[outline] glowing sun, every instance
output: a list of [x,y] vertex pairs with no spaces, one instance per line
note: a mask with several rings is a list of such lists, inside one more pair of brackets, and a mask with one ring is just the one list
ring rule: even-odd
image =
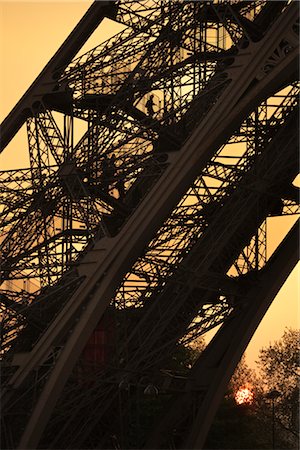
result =
[[240,405],[243,404],[250,404],[252,403],[254,398],[254,394],[250,389],[246,387],[242,387],[237,391],[235,395],[235,399],[236,403]]

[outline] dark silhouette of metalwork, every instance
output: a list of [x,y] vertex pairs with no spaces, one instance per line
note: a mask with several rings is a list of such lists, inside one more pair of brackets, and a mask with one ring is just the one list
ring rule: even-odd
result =
[[[205,2],[142,0],[113,2],[95,2],[1,126],[2,151],[23,125],[28,129],[29,168],[1,172],[1,274],[2,430],[3,448],[202,448],[211,422],[236,365],[269,305],[297,262],[297,224],[293,227],[271,258],[266,255],[267,217],[299,213],[297,189],[292,184],[298,173],[298,2],[236,1]],[[181,373],[172,370],[172,359],[179,347],[220,326],[217,332],[193,366]],[[124,25],[121,32],[78,58],[77,53],[105,16]],[[82,133],[76,143],[75,134]]]

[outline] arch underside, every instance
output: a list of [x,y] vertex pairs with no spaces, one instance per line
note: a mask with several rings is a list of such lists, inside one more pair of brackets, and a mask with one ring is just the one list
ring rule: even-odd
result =
[[[2,290],[0,294],[3,330],[1,348],[3,355],[3,448],[203,448],[209,427],[235,367],[274,297],[297,262],[297,223],[271,256],[266,253],[266,223],[271,217],[299,213],[297,190],[293,183],[298,173],[298,68],[297,2],[226,2],[211,4],[191,2],[152,2],[123,2],[95,2],[76,32],[84,40],[105,15],[126,25],[124,31],[73,61],[80,40],[73,46],[76,30],[19,103],[3,124],[8,142],[26,119],[30,167],[21,171],[2,171],[1,254]],[[181,347],[219,326],[217,333],[192,366],[180,372],[171,365]],[[83,357],[89,338],[100,323],[114,324],[107,338],[105,361],[86,364]],[[73,137],[77,121],[84,122],[86,131],[75,145]],[[158,389],[158,395],[146,400],[144,391]],[[154,112],[148,110],[146,100],[154,94]],[[64,128],[58,126],[57,113],[64,117]]]

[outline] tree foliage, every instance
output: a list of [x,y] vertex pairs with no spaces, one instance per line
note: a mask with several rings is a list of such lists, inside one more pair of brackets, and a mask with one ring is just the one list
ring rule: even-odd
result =
[[[274,412],[276,425],[280,438],[284,440],[283,444],[288,448],[294,448],[299,438],[299,392],[300,370],[300,362],[299,358],[300,352],[300,330],[286,329],[281,339],[266,347],[261,349],[257,363],[259,367],[262,391],[265,395],[261,399],[261,407],[267,414],[271,415],[271,410],[274,401]],[[268,393],[273,391],[277,392],[277,397],[272,400],[268,398]]]
[[259,359],[257,363],[260,369],[261,376],[265,389],[275,389],[281,392],[285,396],[289,396],[291,391],[297,388],[299,383],[300,371],[299,355],[300,351],[300,330],[286,329],[281,339],[260,350]]
[[[300,330],[287,329],[281,339],[266,347],[261,349],[257,363],[259,368],[259,373],[248,367],[244,356],[237,367],[228,386],[227,393],[220,407],[208,437],[205,448],[218,449],[238,448],[243,449],[296,449],[299,438],[299,382],[300,368],[299,364],[300,346]],[[250,405],[236,405],[234,398],[235,393],[240,387],[250,387],[254,392],[254,402]],[[277,391],[277,397],[272,399],[268,398],[270,393]]]

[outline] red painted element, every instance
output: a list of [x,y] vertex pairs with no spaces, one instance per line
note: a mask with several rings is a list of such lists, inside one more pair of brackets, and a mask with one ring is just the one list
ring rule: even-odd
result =
[[108,366],[113,350],[115,344],[116,326],[115,321],[111,314],[106,314],[100,321],[88,340],[86,345],[81,355],[77,373],[78,375],[78,379],[80,383],[93,380],[96,374],[100,372]]

